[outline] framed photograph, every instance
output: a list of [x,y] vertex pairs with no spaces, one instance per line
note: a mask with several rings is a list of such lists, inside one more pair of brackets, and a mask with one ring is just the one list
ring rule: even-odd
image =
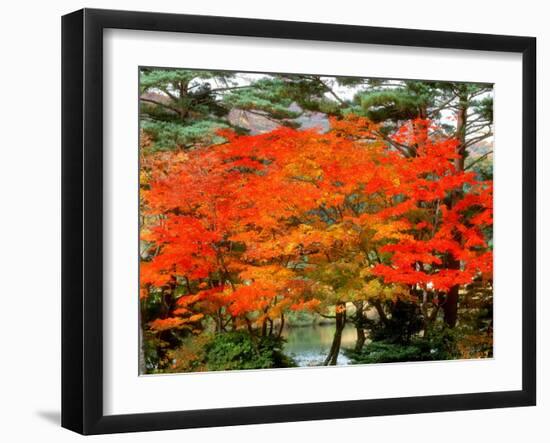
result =
[[62,17],[62,198],[62,426],[83,434],[94,434],[536,405],[536,397],[535,50],[535,38],[251,19],[84,9]]

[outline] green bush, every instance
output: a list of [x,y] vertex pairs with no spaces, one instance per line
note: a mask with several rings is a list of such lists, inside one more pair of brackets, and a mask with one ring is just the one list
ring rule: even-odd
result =
[[358,352],[350,350],[344,352],[351,359],[354,364],[385,363],[419,361],[428,361],[449,360],[459,358],[460,354],[458,349],[456,333],[447,327],[442,326],[431,329],[426,337],[416,337],[411,339],[409,344],[391,342],[387,340],[381,341],[374,341],[364,346],[362,350]]
[[221,370],[254,369],[290,367],[296,366],[295,362],[290,358],[284,355],[282,351],[284,342],[282,338],[277,338],[272,336],[262,337],[253,337],[249,334],[245,332],[237,331],[217,335],[206,347],[205,363],[208,370],[212,371]]
[[386,342],[373,342],[364,346],[362,350],[358,352],[352,351],[345,351],[347,355],[352,361],[355,364],[386,363],[410,361],[418,361],[421,353],[420,349],[418,347],[411,345],[403,345]]

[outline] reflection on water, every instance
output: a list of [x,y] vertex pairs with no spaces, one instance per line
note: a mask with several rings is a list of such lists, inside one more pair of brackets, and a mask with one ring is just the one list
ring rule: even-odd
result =
[[[331,324],[327,325],[320,325],[301,327],[287,327],[283,332],[283,336],[287,341],[284,348],[285,353],[295,359],[299,366],[312,366],[321,365],[328,354],[333,338],[335,326]],[[347,324],[343,332],[340,352],[337,363],[339,365],[347,365],[351,361],[341,352],[345,348],[351,348],[355,345],[356,335],[355,329],[353,325]]]

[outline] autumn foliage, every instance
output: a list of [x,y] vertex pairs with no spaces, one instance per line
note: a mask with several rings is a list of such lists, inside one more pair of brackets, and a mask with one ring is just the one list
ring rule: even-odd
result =
[[404,123],[393,136],[394,143],[410,147],[406,154],[385,141],[378,125],[362,117],[350,115],[343,119],[330,119],[330,130],[279,128],[265,134],[241,136],[227,129],[218,133],[225,143],[183,151],[161,152],[142,158],[141,178],[142,254],[140,277],[142,303],[157,297],[161,307],[146,323],[150,334],[163,334],[172,329],[198,335],[207,323],[215,325],[215,331],[242,330],[259,337],[280,334],[287,312],[305,310],[322,314],[335,313],[348,302],[363,302],[381,308],[385,302],[401,300],[419,306],[427,328],[434,321],[451,288],[492,280],[492,254],[489,242],[492,225],[492,183],[456,167],[457,140],[441,137],[429,121],[417,119]]

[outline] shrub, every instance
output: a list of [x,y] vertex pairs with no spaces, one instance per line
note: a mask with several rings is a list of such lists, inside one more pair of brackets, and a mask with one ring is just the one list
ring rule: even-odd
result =
[[169,363],[162,372],[192,372],[273,368],[292,367],[296,366],[294,360],[287,356],[282,351],[284,340],[273,336],[261,337],[252,337],[249,333],[242,331],[234,331],[213,335],[192,336],[184,339],[181,346],[168,352]]
[[411,339],[409,344],[397,343],[386,340],[380,341],[374,341],[364,346],[362,350],[358,352],[350,350],[345,351],[347,356],[351,359],[354,364],[387,363],[413,361],[432,361],[456,359],[460,357],[460,353],[458,349],[456,333],[452,330],[443,326],[432,328],[425,337],[416,337]]
[[261,337],[253,337],[245,332],[237,331],[217,335],[211,343],[207,346],[206,351],[205,362],[208,370],[214,371],[219,370],[250,369],[272,368],[289,367],[296,366],[295,362],[290,358],[284,355],[282,351],[284,340],[273,336]]

